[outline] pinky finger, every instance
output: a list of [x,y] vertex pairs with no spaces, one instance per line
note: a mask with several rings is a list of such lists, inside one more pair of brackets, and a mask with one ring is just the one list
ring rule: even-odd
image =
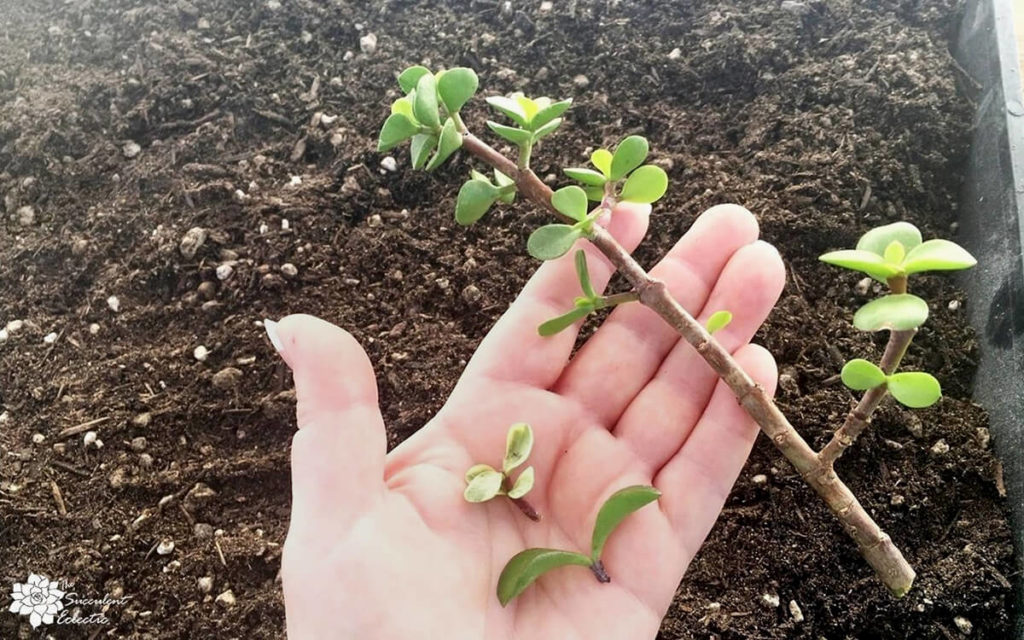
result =
[[[749,454],[760,428],[745,411],[724,381],[719,380],[705,411],[685,443],[656,476],[655,484],[663,493],[662,502],[664,510],[676,531],[683,549],[690,556],[696,553],[713,526]],[[776,388],[777,370],[774,359],[768,351],[759,345],[747,344],[734,354],[739,365],[772,396]]]

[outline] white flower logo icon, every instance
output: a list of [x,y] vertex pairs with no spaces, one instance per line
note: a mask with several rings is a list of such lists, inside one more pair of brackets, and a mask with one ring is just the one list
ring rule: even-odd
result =
[[8,611],[21,615],[29,615],[32,628],[36,628],[43,624],[49,624],[53,622],[55,614],[64,609],[64,603],[60,600],[66,593],[59,589],[57,581],[50,581],[47,577],[35,574],[30,574],[26,583],[16,583],[13,587],[11,594],[13,601]]

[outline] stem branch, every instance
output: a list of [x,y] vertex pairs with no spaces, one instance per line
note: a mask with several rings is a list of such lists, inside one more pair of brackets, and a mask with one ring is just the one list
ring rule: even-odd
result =
[[[819,457],[789,422],[765,391],[748,376],[725,349],[675,300],[664,283],[651,277],[603,227],[595,225],[591,242],[613,263],[638,293],[640,302],[657,313],[695,348],[732,390],[742,406],[803,477],[825,501],[887,588],[898,598],[908,592],[916,575],[899,550],[866,512],[849,489]],[[463,146],[468,152],[513,178],[523,196],[564,220],[572,222],[555,210],[551,204],[552,191],[530,170],[519,170],[513,162],[470,133],[464,133]]]
[[[818,456],[822,463],[829,468],[833,467],[836,461],[843,453],[871,424],[871,417],[888,392],[884,384],[869,390],[864,394],[859,402],[848,414],[842,426],[837,429],[829,443],[821,450]],[[879,366],[887,376],[895,371],[916,333],[916,329],[902,331],[892,331]]]

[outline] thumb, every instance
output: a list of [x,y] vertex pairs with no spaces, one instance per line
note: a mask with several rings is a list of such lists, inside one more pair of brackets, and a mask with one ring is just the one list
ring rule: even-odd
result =
[[320,530],[333,524],[343,525],[368,507],[368,502],[380,496],[383,490],[383,472],[386,450],[386,433],[377,402],[377,387],[371,363],[360,345],[349,333],[330,323],[308,315],[291,315],[278,322],[266,320],[264,324],[271,342],[292,370],[296,389],[298,430],[293,440],[292,455],[293,503],[292,527],[310,525]]

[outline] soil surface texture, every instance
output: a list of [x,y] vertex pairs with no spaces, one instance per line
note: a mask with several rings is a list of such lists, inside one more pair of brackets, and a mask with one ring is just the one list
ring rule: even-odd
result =
[[[956,0],[664,0],[460,1],[250,0],[0,0],[0,329],[14,321],[0,345],[0,586],[24,581],[30,571],[73,582],[79,594],[131,598],[107,609],[108,623],[48,628],[56,638],[284,638],[284,611],[278,575],[290,504],[289,454],[295,394],[258,321],[300,311],[317,314],[348,329],[363,343],[376,367],[391,447],[413,433],[440,407],[479,341],[537,265],[525,253],[525,237],[543,218],[532,208],[507,209],[466,230],[452,222],[454,197],[472,162],[462,153],[433,175],[407,169],[407,150],[395,151],[399,171],[382,170],[375,136],[398,90],[395,74],[409,64],[476,68],[485,95],[518,91],[576,100],[564,126],[534,152],[536,172],[561,186],[560,167],[582,165],[590,149],[642,132],[672,182],[637,258],[652,265],[706,207],[737,202],[758,214],[764,237],[778,246],[789,268],[787,291],[758,338],[779,360],[781,407],[812,445],[822,447],[855,399],[836,376],[847,358],[879,358],[885,336],[856,332],[851,313],[878,292],[857,287],[860,278],[816,261],[827,250],[850,247],[870,226],[912,220],[929,237],[956,237],[957,201],[973,106],[947,46],[958,21]],[[710,538],[681,585],[658,638],[741,640],[1010,638],[1013,553],[998,464],[991,451],[984,410],[970,401],[977,346],[953,277],[923,276],[913,289],[930,303],[931,315],[908,354],[906,367],[931,371],[941,380],[946,397],[934,408],[913,412],[886,402],[869,432],[840,460],[839,472],[920,573],[913,592],[900,601],[890,599],[828,511],[769,442],[761,438]],[[42,637],[3,605],[0,638]],[[483,137],[484,105],[476,99],[466,119]],[[84,445],[90,429],[104,446]]]

